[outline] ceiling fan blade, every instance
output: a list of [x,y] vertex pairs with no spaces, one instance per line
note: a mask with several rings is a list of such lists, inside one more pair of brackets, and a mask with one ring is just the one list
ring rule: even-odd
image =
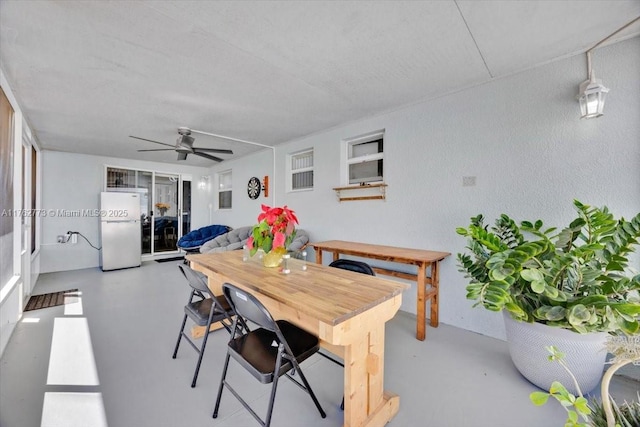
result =
[[142,150],[136,150],[139,152],[146,152],[163,151],[173,151],[176,149],[144,149]]
[[225,149],[205,148],[197,148],[193,147],[194,151],[206,152],[210,152],[224,154],[233,154],[233,152],[234,151]]
[[201,157],[207,158],[207,159],[219,162],[221,162],[224,160],[222,159],[205,153],[194,151],[193,155],[197,155]]
[[188,153],[184,152],[178,152],[178,155],[177,160],[186,160]]
[[171,147],[175,147],[176,146],[172,145],[156,141],[143,138],[134,136],[128,136],[132,138],[141,140],[150,142],[167,146]]

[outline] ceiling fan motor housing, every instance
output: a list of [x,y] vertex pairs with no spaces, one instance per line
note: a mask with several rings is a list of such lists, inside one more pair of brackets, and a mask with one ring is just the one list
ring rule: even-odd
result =
[[178,137],[176,144],[176,151],[180,153],[192,153],[194,152],[193,148],[194,138],[187,135],[183,135],[185,136]]

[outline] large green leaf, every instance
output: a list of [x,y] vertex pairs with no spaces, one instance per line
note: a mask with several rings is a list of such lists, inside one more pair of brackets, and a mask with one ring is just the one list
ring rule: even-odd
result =
[[546,286],[546,283],[543,281],[535,281],[531,283],[531,287],[532,291],[538,294],[542,294],[545,290]]
[[542,273],[539,269],[533,268],[529,268],[531,269],[523,269],[520,274],[523,279],[529,282],[539,282],[544,281],[544,277]]
[[574,327],[583,323],[589,320],[591,316],[591,314],[585,306],[581,304],[576,304],[570,308],[567,317],[569,321]]

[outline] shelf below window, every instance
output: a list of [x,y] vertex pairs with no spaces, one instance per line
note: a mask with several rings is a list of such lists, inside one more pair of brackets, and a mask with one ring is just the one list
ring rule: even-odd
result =
[[[378,184],[358,185],[332,188],[334,189],[339,200],[340,201],[372,200],[386,200],[386,190],[387,184],[383,183]],[[353,196],[345,197],[341,194],[345,191],[353,191]],[[378,194],[372,194],[374,193],[380,193]]]

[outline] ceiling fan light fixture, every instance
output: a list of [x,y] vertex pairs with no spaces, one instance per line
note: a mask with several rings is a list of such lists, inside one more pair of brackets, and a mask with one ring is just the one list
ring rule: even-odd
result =
[[191,129],[184,127],[179,127],[178,130],[179,135],[174,145],[168,144],[161,142],[131,135],[129,136],[132,138],[157,144],[168,147],[170,148],[156,149],[147,149],[137,150],[138,152],[165,151],[174,151],[178,153],[177,161],[182,161],[186,160],[188,155],[194,155],[217,162],[221,162],[225,159],[213,155],[208,153],[216,153],[233,155],[233,151],[228,149],[209,148],[199,147],[194,147],[195,140],[191,135]]

